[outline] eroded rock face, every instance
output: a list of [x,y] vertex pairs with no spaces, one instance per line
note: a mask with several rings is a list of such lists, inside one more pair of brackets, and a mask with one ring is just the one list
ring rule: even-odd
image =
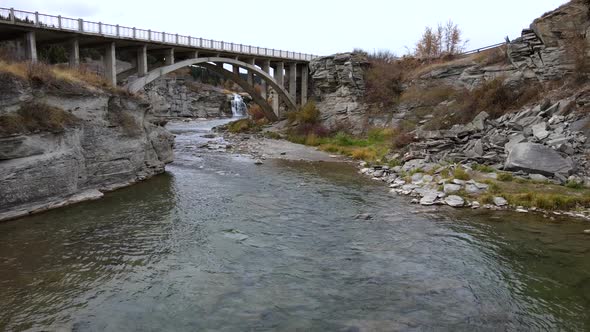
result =
[[[33,212],[40,211],[85,199],[94,199],[99,197],[98,191],[111,190],[137,182],[163,172],[166,164],[172,162],[172,150],[174,142],[174,136],[164,129],[150,122],[150,105],[133,97],[120,96],[103,93],[85,95],[72,98],[57,97],[52,95],[36,95],[34,100],[60,108],[72,114],[79,120],[75,125],[56,132],[42,132],[0,137],[0,215],[0,220],[12,218]],[[8,109],[18,109],[19,105],[14,103],[9,105],[4,105],[2,113],[6,114]],[[26,90],[20,90],[21,99],[31,99]]]
[[345,53],[313,59],[310,64],[311,88],[311,95],[315,100],[324,124],[330,128],[347,127],[354,133],[359,133],[363,130],[368,106],[362,102],[365,92],[364,72],[368,64],[366,58],[362,55],[354,53]]
[[195,82],[191,82],[181,78],[163,77],[146,86],[143,93],[153,106],[154,115],[169,118],[187,117],[196,118],[209,118],[232,117],[231,104],[231,96],[229,96],[220,89],[207,85]]
[[533,143],[519,143],[514,146],[510,152],[506,161],[505,170],[517,171],[521,170],[530,173],[535,173],[550,176],[557,174],[568,175],[572,173],[574,169],[571,159],[562,157],[558,152],[544,145]]

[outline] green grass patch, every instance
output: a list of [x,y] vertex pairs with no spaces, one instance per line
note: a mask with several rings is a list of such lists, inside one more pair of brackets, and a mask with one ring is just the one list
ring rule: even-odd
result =
[[260,131],[260,126],[257,125],[253,120],[249,119],[242,119],[232,122],[230,122],[227,126],[227,130],[232,133],[250,133]]
[[493,167],[486,165],[476,164],[472,166],[472,168],[473,170],[478,171],[484,173],[493,173],[496,171]]
[[497,179],[500,181],[505,182],[510,182],[514,181],[514,178],[512,174],[511,173],[501,172],[502,173],[498,173]]
[[463,167],[456,167],[453,174],[454,178],[460,180],[466,181],[471,179],[471,177]]

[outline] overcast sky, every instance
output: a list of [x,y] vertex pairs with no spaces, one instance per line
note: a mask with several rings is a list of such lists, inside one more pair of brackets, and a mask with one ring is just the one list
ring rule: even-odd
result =
[[383,49],[393,50],[398,55],[404,55],[406,47],[412,48],[421,35],[425,26],[445,22],[451,18],[463,30],[465,38],[469,40],[467,48],[472,49],[500,42],[507,36],[513,38],[519,36],[522,29],[528,27],[532,20],[566,2],[562,0],[498,0],[490,1],[446,0],[369,0],[361,1],[343,0],[337,1],[315,0],[254,0],[181,1],[175,0],[161,1],[149,0],[140,1],[120,0],[2,0],[0,6],[66,16],[154,30],[278,49],[323,55],[349,51],[356,47],[371,51]]

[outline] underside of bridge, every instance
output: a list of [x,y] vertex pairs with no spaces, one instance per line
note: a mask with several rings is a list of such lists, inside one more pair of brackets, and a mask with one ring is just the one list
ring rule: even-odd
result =
[[[251,96],[254,102],[259,105],[270,120],[281,119],[285,114],[280,114],[280,110],[294,111],[307,102],[308,80],[308,61],[268,56],[262,56],[235,52],[178,45],[169,45],[165,43],[149,42],[66,31],[19,25],[9,25],[0,23],[0,41],[12,40],[16,46],[17,52],[24,59],[34,62],[39,61],[37,50],[52,45],[61,45],[66,49],[70,65],[74,67],[79,66],[81,50],[92,50],[94,54],[99,54],[101,67],[100,73],[114,85],[125,83],[125,87],[132,93],[142,92],[145,85],[165,75],[185,67],[196,66],[205,68],[235,83]],[[126,53],[128,61],[132,64],[130,68],[122,68],[117,58]],[[149,57],[162,59],[156,63],[148,62]],[[260,86],[256,87],[256,82],[260,82]]]

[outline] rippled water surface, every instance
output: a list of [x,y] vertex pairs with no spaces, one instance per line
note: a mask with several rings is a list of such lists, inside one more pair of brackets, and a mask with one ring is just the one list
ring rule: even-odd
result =
[[[0,224],[0,330],[150,331],[154,330],[180,331],[311,330],[315,331],[532,330],[590,331],[590,236],[581,233],[590,223],[573,221],[543,221],[532,215],[430,209],[409,205],[406,198],[389,197],[386,188],[357,176],[354,169],[345,165],[276,161],[257,166],[247,157],[201,148],[209,127],[220,122],[171,124],[177,136],[176,160],[164,175],[107,195],[104,199]],[[355,219],[361,212],[373,215],[372,220]]]

